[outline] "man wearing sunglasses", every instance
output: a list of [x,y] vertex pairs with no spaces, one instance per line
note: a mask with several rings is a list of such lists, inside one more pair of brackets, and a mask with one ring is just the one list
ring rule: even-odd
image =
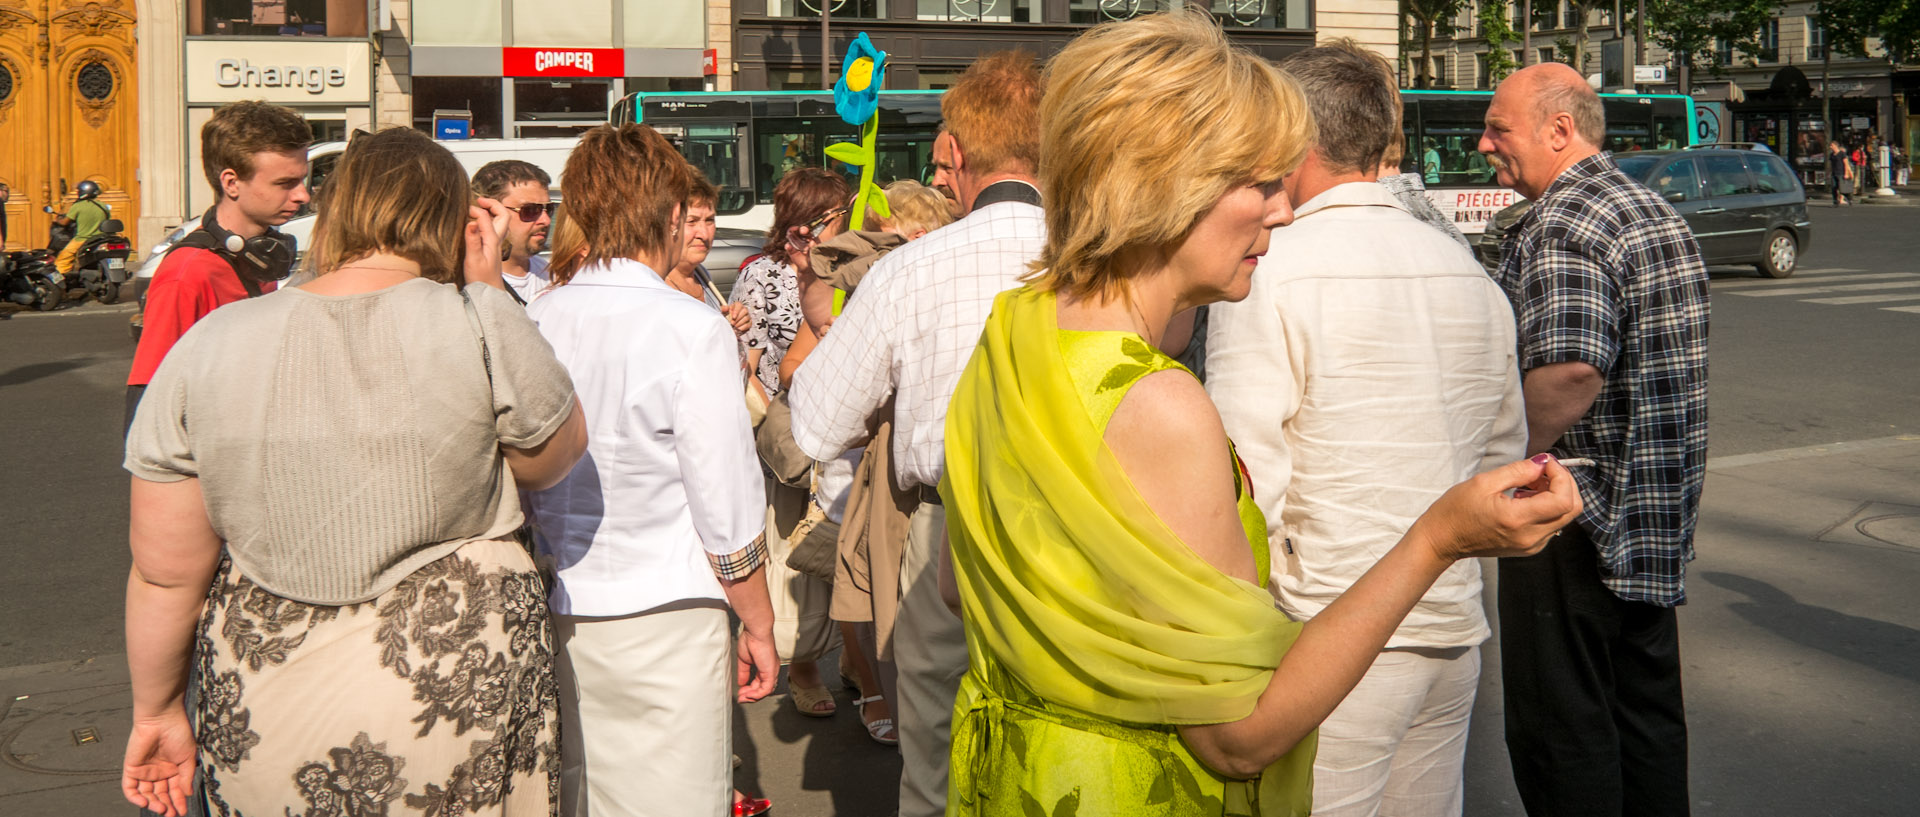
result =
[[546,259],[537,254],[545,250],[554,206],[551,200],[551,176],[536,165],[520,160],[499,160],[481,167],[474,175],[472,185],[476,195],[497,200],[516,215],[509,223],[504,242],[508,253],[502,264],[502,275],[510,293],[524,305],[551,286]]

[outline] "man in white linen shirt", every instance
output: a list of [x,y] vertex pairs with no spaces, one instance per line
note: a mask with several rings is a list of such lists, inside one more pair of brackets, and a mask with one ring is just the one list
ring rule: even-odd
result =
[[[1292,225],[1276,230],[1247,300],[1211,307],[1206,384],[1247,467],[1267,524],[1273,559],[1271,585],[1282,609],[1299,620],[1310,619],[1339,596],[1391,548],[1432,501],[1458,481],[1523,456],[1526,437],[1511,310],[1501,290],[1459,244],[1413,217],[1375,177],[1388,141],[1397,138],[1398,94],[1372,55],[1335,44],[1296,53],[1279,66],[1301,84],[1318,123],[1318,145],[1284,186],[1297,207]],[[1460,816],[1464,749],[1480,668],[1479,646],[1487,637],[1479,563],[1464,559],[1444,573],[1399,627],[1362,681],[1321,726],[1314,782],[1315,815]]]
[[900,569],[900,602],[892,640],[897,679],[901,760],[900,817],[936,817],[945,813],[951,708],[968,661],[962,625],[938,595],[938,565],[945,518],[936,490],[944,465],[944,426],[948,402],[978,341],[996,294],[1014,287],[1044,246],[1044,222],[1037,190],[1039,75],[1031,57],[1023,53],[1000,53],[979,58],[941,99],[950,164],[938,165],[936,183],[951,186],[968,216],[891,252],[876,265],[796,375],[789,396],[795,440],[816,460],[831,460],[868,439],[875,415],[891,395],[895,397],[893,458],[898,479],[906,487],[919,486],[923,502],[914,513]]
[[[528,313],[570,373],[588,419],[588,452],[560,484],[531,496],[541,555],[557,568],[550,606],[555,616],[562,709],[561,813],[573,817],[719,815],[731,804],[732,687],[738,672],[741,702],[770,693],[778,674],[761,534],[766,519],[761,477],[748,425],[733,330],[717,312],[668,285],[657,271],[671,269],[683,244],[679,232],[690,169],[663,137],[642,125],[590,130],[569,158],[562,184],[591,249],[582,266],[529,306]],[[728,606],[742,619],[745,634],[732,661]]]

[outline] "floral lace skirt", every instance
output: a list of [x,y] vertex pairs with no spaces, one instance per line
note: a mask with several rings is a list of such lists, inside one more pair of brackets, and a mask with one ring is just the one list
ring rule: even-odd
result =
[[209,814],[326,817],[353,815],[555,815],[560,771],[558,700],[553,668],[554,641],[542,581],[526,551],[512,541],[473,542],[421,569],[373,601],[340,607],[304,604],[277,596],[252,583],[223,558],[201,620],[195,654],[196,726]]

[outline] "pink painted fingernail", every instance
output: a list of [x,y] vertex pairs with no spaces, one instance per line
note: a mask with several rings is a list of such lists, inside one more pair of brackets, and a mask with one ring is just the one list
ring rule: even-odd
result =
[[1548,464],[1554,459],[1551,455],[1546,453],[1542,453],[1530,458],[1530,462],[1543,466]]

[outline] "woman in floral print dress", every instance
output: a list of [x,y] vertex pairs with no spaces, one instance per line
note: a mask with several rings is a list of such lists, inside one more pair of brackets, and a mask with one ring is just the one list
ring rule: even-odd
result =
[[549,487],[567,473],[585,449],[584,421],[565,370],[502,285],[499,246],[509,212],[489,199],[472,200],[463,171],[449,152],[415,130],[395,129],[356,138],[329,181],[308,258],[319,275],[303,286],[215,311],[179,341],[158,370],[128,434],[126,466],[132,475],[127,634],[136,715],[122,780],[129,801],[163,815],[182,815],[198,790],[212,815],[553,815],[558,810],[558,696],[544,581],[516,534],[523,521],[515,489]]

